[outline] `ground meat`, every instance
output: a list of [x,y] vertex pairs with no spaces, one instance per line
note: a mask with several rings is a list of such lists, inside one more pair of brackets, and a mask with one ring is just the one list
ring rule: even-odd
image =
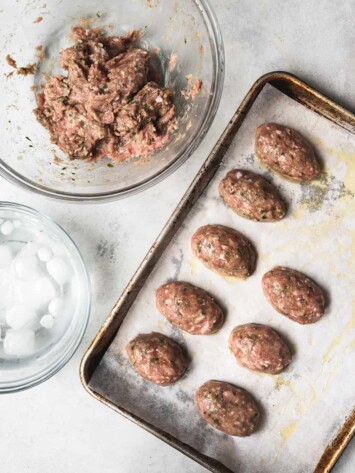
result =
[[277,267],[263,275],[262,283],[264,294],[275,309],[292,320],[301,324],[307,324],[314,323],[323,316],[325,307],[325,301],[322,289],[312,280],[304,274],[292,269],[284,267]]
[[18,66],[16,60],[13,58],[8,54],[5,59],[10,66],[16,70],[12,72],[7,75],[8,79],[10,77],[16,72],[16,74],[25,76],[30,75],[34,75],[36,71],[37,67],[37,64],[33,63],[34,64],[29,64],[25,66]]
[[205,335],[213,333],[219,330],[224,321],[224,315],[222,310],[212,297],[208,293],[202,289],[185,282],[172,282],[161,286],[156,292],[156,302],[158,310],[172,323],[181,329],[189,333],[197,335]]
[[190,74],[186,76],[187,84],[187,89],[182,92],[182,95],[187,99],[192,99],[199,95],[200,94],[202,90],[203,84],[202,80],[193,78],[192,74]]
[[202,417],[215,428],[229,435],[242,437],[250,435],[256,428],[259,422],[260,413],[257,406],[251,395],[246,391],[231,384],[225,382],[212,380],[203,384],[198,390],[195,396],[195,403]]
[[304,137],[298,132],[284,126],[273,123],[267,123],[258,127],[256,131],[256,137],[255,148],[258,158],[276,172],[293,181],[300,182],[313,180],[319,176],[321,169],[318,160],[312,147]]
[[254,272],[256,260],[256,253],[252,244],[246,237],[235,230],[231,228],[220,225],[207,225],[198,229],[192,237],[191,243],[193,254],[202,261],[205,266],[214,271],[222,275],[245,279]]
[[271,374],[275,374],[279,373],[289,365],[292,359],[290,351],[286,344],[277,332],[270,327],[259,324],[247,324],[236,327],[232,332],[229,339],[229,347],[239,364],[251,370]]
[[130,361],[138,374],[147,380],[162,386],[170,385],[174,383],[183,376],[189,364],[188,358],[180,345],[173,340],[159,333],[153,332],[149,334],[140,334],[128,343],[126,350]]
[[61,51],[61,65],[67,72],[67,76],[55,76],[47,77],[42,91],[38,96],[38,108],[34,111],[39,122],[49,130],[53,142],[71,159],[95,160],[105,157],[120,161],[139,156],[147,156],[166,144],[176,126],[174,99],[174,91],[161,87],[150,79],[154,76],[150,62],[150,54],[145,50],[135,46],[142,35],[137,31],[133,31],[123,36],[106,36],[101,29],[95,28],[74,27],[72,33],[76,45]]
[[286,212],[285,206],[280,198],[276,189],[265,179],[261,176],[253,172],[239,169],[234,169],[228,173],[219,186],[219,192],[226,204],[235,212],[239,215],[245,218],[256,221],[265,222],[277,221],[283,218]]

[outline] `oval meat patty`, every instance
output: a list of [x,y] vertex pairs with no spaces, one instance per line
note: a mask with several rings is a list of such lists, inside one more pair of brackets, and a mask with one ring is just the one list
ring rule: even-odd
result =
[[226,382],[212,380],[203,384],[198,390],[195,396],[195,403],[200,414],[205,420],[215,428],[229,435],[242,437],[250,435],[256,428],[258,424],[260,415],[259,411],[255,402],[251,395],[246,391]]
[[283,218],[286,212],[285,206],[282,201],[276,189],[265,179],[261,176],[250,171],[235,169],[228,173],[219,186],[219,191],[221,196],[227,205],[236,213],[240,216],[251,220],[265,222],[277,221]]
[[251,275],[255,269],[256,259],[256,253],[250,241],[243,235],[231,228],[220,225],[207,225],[198,229],[192,238],[192,250],[194,255],[208,268],[224,276],[230,276],[244,279]]
[[265,274],[262,279],[262,285],[264,293],[271,305],[280,313],[285,315],[292,320],[301,324],[307,324],[314,323],[324,315],[325,301],[323,292],[319,286],[312,280],[304,274],[292,269],[284,267],[276,267]]
[[289,179],[297,182],[310,181],[318,177],[321,170],[320,165],[316,157],[314,150],[307,140],[298,132],[284,126],[272,123],[267,123],[258,127],[256,131],[256,138],[255,149],[257,157],[274,171]]
[[212,297],[208,293],[202,289],[185,282],[172,282],[162,285],[156,292],[156,304],[158,309],[172,324],[189,333],[199,335],[204,335],[213,333],[219,330],[224,321],[224,315],[222,310]]
[[289,349],[278,333],[270,327],[264,325],[251,323],[239,326],[234,329],[231,334],[229,340],[229,347],[239,364],[251,370],[271,374],[275,374],[279,373],[283,370],[290,364],[292,357]]
[[140,334],[128,343],[126,350],[130,361],[138,374],[147,380],[159,385],[164,386],[170,385],[174,383],[183,376],[189,364],[188,358],[180,345],[173,340],[159,333],[153,332],[149,334]]

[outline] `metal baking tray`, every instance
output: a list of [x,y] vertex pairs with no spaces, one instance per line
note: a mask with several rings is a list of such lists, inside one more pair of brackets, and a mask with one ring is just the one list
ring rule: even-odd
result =
[[[202,465],[211,471],[222,473],[233,471],[217,460],[203,453],[160,428],[145,420],[139,415],[109,399],[95,390],[90,383],[95,371],[115,337],[122,323],[160,258],[182,225],[191,210],[208,185],[219,168],[226,153],[253,104],[265,86],[269,84],[284,94],[349,132],[355,135],[355,115],[351,113],[294,76],[284,72],[274,72],[262,76],[252,87],[244,99],[222,135],[164,228],[154,243],[130,282],[112,310],[109,316],[87,351],[82,361],[80,371],[81,380],[87,391],[97,399]],[[330,471],[355,432],[355,410],[349,413],[346,421],[332,441],[326,448],[313,473],[322,473]]]

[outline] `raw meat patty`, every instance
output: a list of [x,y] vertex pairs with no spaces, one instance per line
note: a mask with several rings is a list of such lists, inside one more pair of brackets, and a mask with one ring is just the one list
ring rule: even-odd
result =
[[325,307],[325,301],[323,292],[319,286],[312,280],[304,274],[292,269],[284,267],[276,267],[265,274],[262,279],[262,286],[265,295],[273,307],[279,312],[285,315],[292,320],[301,324],[308,324],[316,322],[323,316]]
[[292,357],[289,349],[286,344],[277,332],[270,327],[264,325],[251,323],[239,326],[234,329],[231,334],[229,340],[229,347],[239,364],[251,370],[271,374],[276,374],[281,372],[290,364]]
[[251,275],[255,269],[256,257],[256,253],[252,245],[248,239],[234,229],[220,225],[207,225],[198,229],[192,237],[192,250],[194,255],[203,262],[206,267],[224,276],[229,276],[244,279]]
[[175,281],[175,282],[165,284],[156,290],[156,304],[159,311],[173,324],[183,330],[192,334],[203,335],[214,333],[219,330],[224,321],[224,315],[222,310],[212,297],[205,291],[188,283]]
[[153,332],[149,334],[140,334],[128,343],[126,350],[130,361],[138,374],[147,380],[162,386],[170,385],[174,383],[183,376],[189,364],[188,358],[180,345],[173,340],[159,333]]
[[260,222],[271,222],[281,220],[285,215],[286,211],[285,206],[280,197],[276,189],[265,179],[261,176],[253,172],[239,169],[234,169],[228,173],[224,179],[220,182],[219,189],[220,194],[226,204],[236,213],[240,216],[248,219]]
[[244,390],[226,382],[212,380],[203,384],[198,390],[195,396],[195,404],[201,416],[210,424],[215,428],[229,435],[242,437],[250,435],[256,428],[258,424],[260,415],[256,403],[250,394]]
[[256,138],[255,147],[256,153],[259,159],[276,172],[289,179],[296,182],[311,181],[319,176],[321,169],[312,146],[309,143],[300,133],[292,129],[273,123],[267,123],[258,127],[256,131]]

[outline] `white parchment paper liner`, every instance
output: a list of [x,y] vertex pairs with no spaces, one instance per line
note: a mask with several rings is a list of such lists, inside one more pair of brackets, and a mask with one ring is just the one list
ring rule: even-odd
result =
[[[128,409],[206,454],[213,456],[240,473],[299,473],[312,471],[325,448],[352,409],[355,390],[354,363],[355,340],[354,336],[355,318],[352,314],[352,294],[354,268],[351,264],[354,226],[354,187],[355,140],[354,136],[297,103],[267,84],[255,102],[224,159],[224,163],[166,251],[139,295],[92,379],[91,387],[113,402]],[[269,120],[296,128],[313,143],[324,165],[322,178],[307,185],[293,184],[267,171],[254,156],[254,137],[256,127]],[[200,418],[193,404],[193,396],[198,387],[208,379],[226,380],[249,390],[259,402],[263,413],[263,420],[258,432],[247,438],[232,438],[216,431]],[[160,315],[155,307],[155,289],[170,279],[186,280],[204,288],[218,299],[227,311],[226,323],[218,334],[210,336],[193,336],[176,329]],[[233,227],[248,236],[258,249],[257,271],[247,280],[238,282],[222,278],[208,270],[191,255],[190,237],[198,227],[210,223],[218,223]],[[300,326],[274,311],[262,294],[261,276],[275,265],[285,265],[302,271],[314,278],[327,292],[329,301],[326,315],[314,325]],[[235,167],[249,169],[265,175],[277,186],[288,204],[288,216],[279,223],[256,223],[240,218],[225,206],[218,194],[218,184],[227,171]],[[185,377],[173,387],[158,387],[139,378],[128,363],[124,347],[135,334],[158,331],[174,338],[186,347],[192,359],[191,367]],[[227,340],[234,326],[250,322],[265,323],[277,329],[289,342],[295,352],[293,361],[288,370],[279,376],[257,374],[238,366],[228,349]]]

